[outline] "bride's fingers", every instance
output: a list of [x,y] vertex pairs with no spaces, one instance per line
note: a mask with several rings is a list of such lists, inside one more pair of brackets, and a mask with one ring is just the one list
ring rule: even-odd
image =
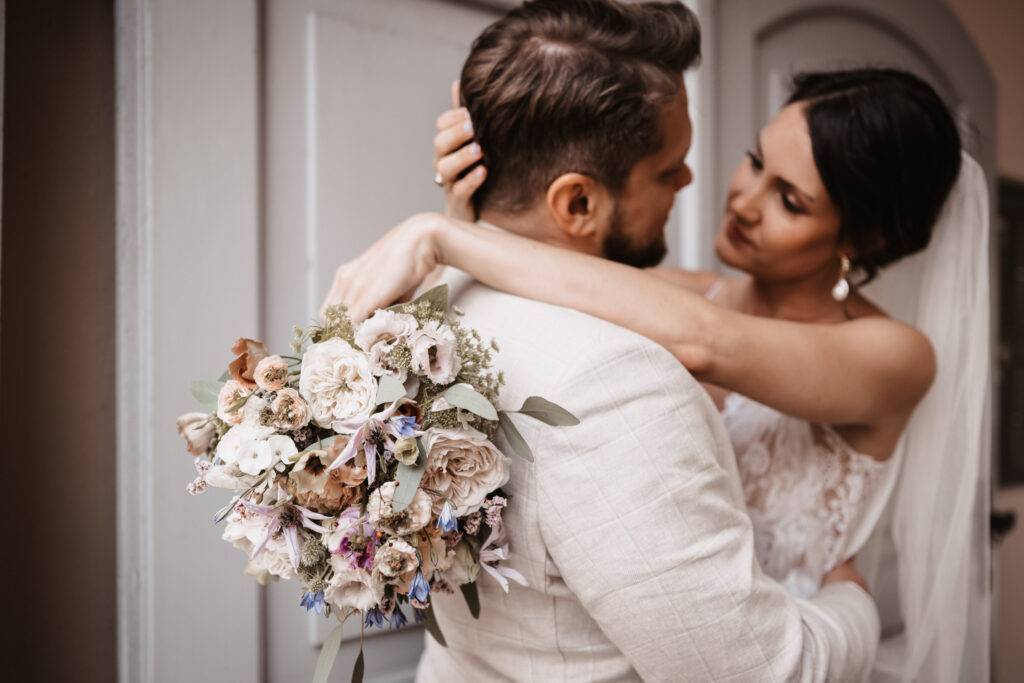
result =
[[441,113],[436,121],[436,128],[438,132],[448,128],[457,124],[461,124],[470,119],[467,108],[456,107]]
[[486,179],[487,171],[486,167],[481,165],[476,167],[464,177],[453,184],[450,193],[453,198],[462,201],[468,201]]
[[436,135],[433,142],[435,153],[435,162],[450,154],[458,149],[473,138],[472,126],[467,118],[464,122],[455,124],[444,129]]
[[482,158],[482,153],[478,144],[474,142],[463,147],[457,151],[442,158],[437,163],[437,170],[446,185],[454,182],[464,171]]
[[452,82],[450,91],[451,97],[452,107],[460,107],[460,81],[457,79]]

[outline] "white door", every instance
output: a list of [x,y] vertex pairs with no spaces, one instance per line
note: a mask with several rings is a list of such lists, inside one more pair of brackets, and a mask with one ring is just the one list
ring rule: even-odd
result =
[[[293,325],[311,320],[329,285],[335,267],[363,250],[384,230],[415,212],[441,208],[441,194],[432,182],[432,144],[435,116],[448,107],[450,83],[457,78],[473,38],[501,13],[476,4],[426,0],[272,0],[267,4],[264,88],[265,136],[264,330],[273,348],[287,346]],[[264,609],[267,680],[304,682],[310,679],[318,650],[332,623],[304,613],[298,605],[300,595],[293,581],[269,586]],[[367,681],[410,680],[422,646],[422,630],[416,627],[397,634],[373,635],[366,641]],[[358,628],[353,626],[337,660],[334,679],[346,681],[358,647]]]

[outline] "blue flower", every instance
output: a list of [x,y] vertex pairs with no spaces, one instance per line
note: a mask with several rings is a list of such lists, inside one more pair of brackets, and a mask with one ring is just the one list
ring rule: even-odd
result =
[[364,625],[369,628],[378,627],[383,627],[385,620],[384,616],[377,607],[366,611]]
[[436,525],[441,531],[446,533],[456,530],[458,525],[453,508],[448,500],[445,500],[441,511],[436,523]]
[[326,608],[325,596],[323,591],[310,592],[308,591],[303,594],[300,605],[304,607],[309,611],[314,611],[318,614],[324,615]]
[[406,625],[408,622],[406,617],[400,608],[396,605],[391,617],[391,625],[392,629],[399,629]]
[[421,572],[417,572],[411,584],[408,597],[421,603],[424,603],[428,600],[430,591],[428,584]]
[[391,418],[392,427],[397,431],[399,437],[410,437],[414,435],[416,430],[416,418],[412,416],[396,416]]

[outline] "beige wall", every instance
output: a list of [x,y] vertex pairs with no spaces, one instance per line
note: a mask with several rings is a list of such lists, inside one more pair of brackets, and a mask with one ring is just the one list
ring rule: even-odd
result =
[[[1019,0],[948,0],[973,38],[991,68],[998,87],[997,125],[998,161],[1001,174],[1024,182],[1024,3]],[[998,548],[994,559],[997,603],[993,606],[996,613],[994,680],[1003,683],[1020,680],[1024,666],[1024,590],[1024,486],[1000,490],[993,501],[997,509],[1017,511],[1017,527]]]
[[999,98],[997,112],[998,164],[1002,174],[1024,181],[1024,3],[1020,0],[947,0],[973,38],[989,65],[997,83]]
[[114,96],[113,1],[109,0],[35,0],[6,3],[6,54],[3,145],[3,240],[0,294],[1,339],[0,450],[3,455],[4,552],[3,681],[114,681],[116,677],[114,338]]

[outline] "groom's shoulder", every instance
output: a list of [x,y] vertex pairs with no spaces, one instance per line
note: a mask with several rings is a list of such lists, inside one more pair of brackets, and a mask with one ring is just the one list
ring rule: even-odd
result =
[[558,359],[567,365],[574,364],[583,356],[627,354],[639,352],[657,357],[688,374],[666,350],[652,341],[630,330],[578,311],[512,295],[492,289],[461,271],[447,268],[441,281],[449,285],[450,302],[465,313],[462,323],[488,337],[493,337],[502,349],[501,356],[506,358],[508,353],[542,354],[549,359]]

